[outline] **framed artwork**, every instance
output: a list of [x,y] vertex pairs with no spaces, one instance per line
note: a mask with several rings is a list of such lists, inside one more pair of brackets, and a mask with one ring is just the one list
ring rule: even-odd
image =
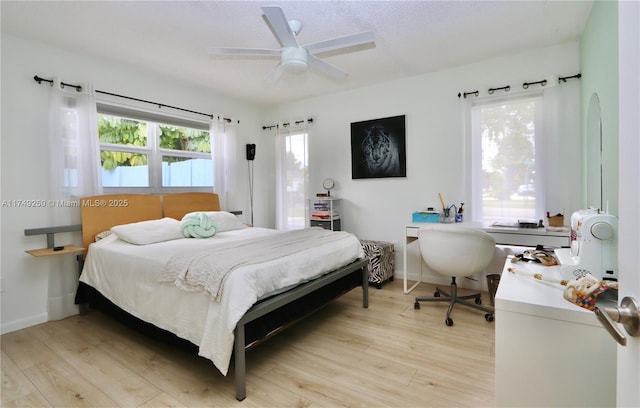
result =
[[405,115],[397,116],[351,123],[351,139],[352,179],[395,177],[406,177],[406,152],[405,129]]

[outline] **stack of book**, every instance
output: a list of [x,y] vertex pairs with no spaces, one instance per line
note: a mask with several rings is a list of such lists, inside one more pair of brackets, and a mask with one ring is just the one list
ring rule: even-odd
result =
[[329,202],[318,201],[313,204],[313,208],[311,216],[311,220],[318,220],[323,221],[334,220],[339,218],[339,214],[335,210],[331,211],[331,206]]

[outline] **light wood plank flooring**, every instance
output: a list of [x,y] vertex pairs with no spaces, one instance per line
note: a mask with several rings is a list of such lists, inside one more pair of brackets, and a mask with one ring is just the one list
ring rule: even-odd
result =
[[[408,295],[403,295],[401,279],[387,284],[380,290],[370,287],[370,308],[361,308],[361,289],[355,289],[312,316],[247,353],[247,398],[242,402],[236,402],[233,369],[224,378],[209,360],[131,330],[98,311],[5,334],[1,337],[2,407],[215,407],[226,406],[249,407],[482,407],[494,405],[494,324],[486,322],[482,312],[459,306],[453,312],[454,326],[448,328],[444,322],[446,303],[424,303],[420,310],[413,310],[414,295],[432,295],[434,286],[424,283]],[[487,294],[482,299],[488,304]]]

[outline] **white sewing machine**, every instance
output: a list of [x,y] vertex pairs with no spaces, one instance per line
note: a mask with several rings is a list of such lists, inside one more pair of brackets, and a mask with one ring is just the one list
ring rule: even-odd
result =
[[571,217],[571,247],[556,249],[555,253],[560,263],[563,279],[576,279],[588,273],[599,279],[618,280],[617,255],[617,237],[618,221],[616,216],[601,212],[597,209],[587,209],[574,212]]

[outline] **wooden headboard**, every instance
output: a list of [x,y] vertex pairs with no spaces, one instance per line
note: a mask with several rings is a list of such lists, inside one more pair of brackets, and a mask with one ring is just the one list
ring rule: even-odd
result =
[[197,211],[220,211],[218,194],[209,193],[179,193],[166,195],[132,194],[122,194],[91,196],[81,199],[80,212],[81,210],[82,236],[84,248],[88,248],[91,243],[95,242],[95,237],[99,232],[108,231],[112,226],[169,217],[179,220],[187,213]]
[[166,195],[162,196],[163,216],[181,220],[185,214],[197,211],[219,211],[220,209],[219,198],[217,194],[209,193],[181,193]]
[[95,241],[95,235],[101,232],[107,231],[112,227],[117,225],[162,218],[162,205],[161,196],[157,195],[133,194],[117,194],[113,195],[101,195],[82,198],[80,207],[81,215],[83,246],[86,248]]

